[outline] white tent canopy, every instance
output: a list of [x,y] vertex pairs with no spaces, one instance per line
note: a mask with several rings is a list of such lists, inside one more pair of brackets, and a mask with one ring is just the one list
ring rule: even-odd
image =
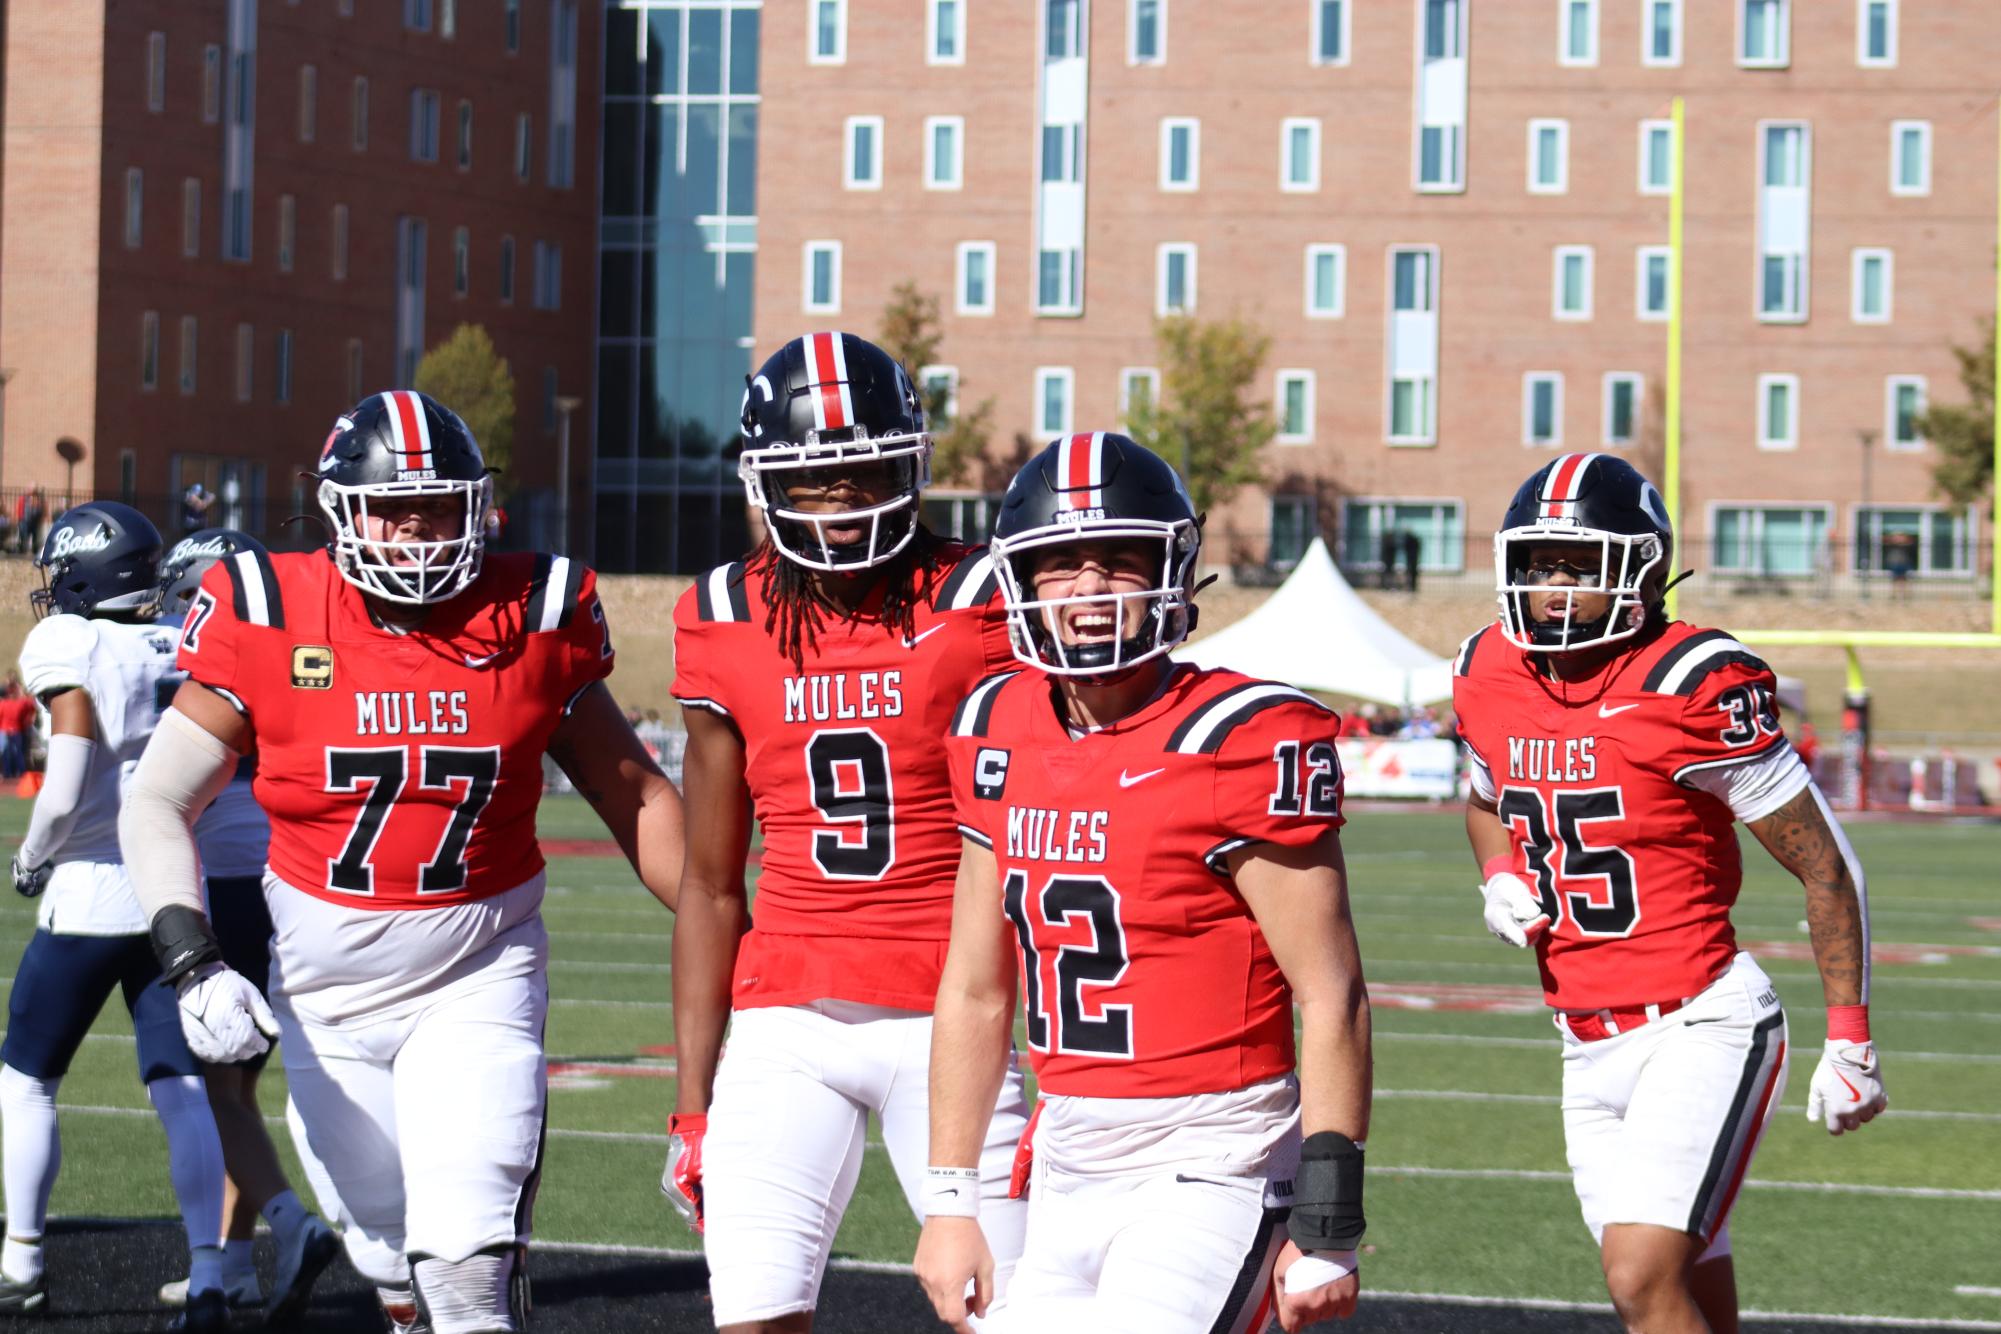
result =
[[1286,581],[1254,612],[1214,634],[1182,647],[1174,657],[1202,667],[1223,667],[1301,687],[1404,706],[1436,702],[1450,697],[1452,660],[1432,654],[1399,632],[1356,593],[1336,566],[1323,540],[1317,536]]

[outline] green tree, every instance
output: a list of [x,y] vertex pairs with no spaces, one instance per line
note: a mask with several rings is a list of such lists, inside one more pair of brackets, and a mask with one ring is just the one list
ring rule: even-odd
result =
[[1277,432],[1276,419],[1260,393],[1260,373],[1271,340],[1255,326],[1238,318],[1205,322],[1186,315],[1165,318],[1156,325],[1156,343],[1162,368],[1162,391],[1158,402],[1131,404],[1127,423],[1134,438],[1173,464],[1181,473],[1199,513],[1227,502],[1241,487],[1262,481],[1261,451]]
[[1994,326],[1991,320],[1986,323],[1982,340],[1975,346],[1953,348],[1960,365],[1960,377],[1969,401],[1964,404],[1934,404],[1916,420],[1918,433],[1933,444],[1937,459],[1932,471],[1934,488],[1958,505],[1974,504],[1989,492],[1993,479],[1995,424],[1995,367]]
[[459,414],[479,443],[488,466],[500,475],[504,485],[506,467],[510,463],[515,421],[515,384],[508,362],[500,356],[483,326],[461,323],[447,339],[426,351],[417,368],[414,387]]
[[[962,374],[956,384],[919,382],[919,393],[935,440],[931,468],[933,480],[944,485],[966,485],[974,465],[982,459],[987,448],[995,405],[991,397],[970,408],[965,407],[966,380]],[[923,291],[913,280],[899,282],[884,310],[877,342],[914,376],[920,375],[922,367],[939,364],[943,339],[938,298]],[[951,410],[953,396],[960,398],[960,411]]]

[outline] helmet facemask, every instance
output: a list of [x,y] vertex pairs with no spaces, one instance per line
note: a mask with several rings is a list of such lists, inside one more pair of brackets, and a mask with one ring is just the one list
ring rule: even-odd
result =
[[[1190,580],[1200,546],[1199,527],[1193,519],[1168,522],[1138,519],[1060,523],[993,540],[992,551],[1008,617],[1013,652],[1018,659],[1051,674],[1079,678],[1113,678],[1142,663],[1161,656],[1185,640],[1193,625]],[[1158,573],[1152,587],[1054,598],[1037,597],[1034,579],[1037,554],[1060,544],[1142,541],[1158,548]],[[1067,612],[1088,606],[1112,618],[1113,637],[1080,644],[1066,643],[1058,627]],[[1122,634],[1133,603],[1143,603],[1134,634]]]
[[[1662,581],[1654,576],[1664,571],[1668,560],[1667,544],[1657,533],[1627,534],[1558,524],[1505,529],[1495,535],[1496,578],[1502,631],[1507,641],[1531,653],[1564,653],[1618,642],[1636,636],[1646,625],[1658,600]],[[1568,587],[1530,581],[1529,564],[1532,549],[1552,545],[1574,548],[1581,565],[1596,565],[1599,574],[1595,583],[1581,581]],[[1582,594],[1602,594],[1609,598],[1608,609],[1590,620],[1575,619],[1575,598],[1567,602],[1561,619],[1544,621],[1533,617],[1528,597],[1556,589]]]
[[[430,479],[345,486],[323,479],[317,497],[333,528],[332,554],[342,577],[369,594],[401,605],[429,605],[443,602],[463,591],[478,576],[483,560],[485,519],[491,506],[492,484],[489,476],[471,480]],[[418,541],[377,540],[368,536],[372,502],[379,518],[408,505],[414,498],[458,497],[463,507],[463,528],[456,538]]]
[[[845,572],[883,565],[903,550],[915,535],[921,491],[928,483],[932,440],[926,432],[902,433],[870,439],[860,426],[808,433],[806,443],[745,448],[737,468],[749,501],[763,513],[772,543],[784,557],[808,569]],[[805,510],[798,493],[823,493],[842,479],[856,485],[866,472],[871,486],[878,481],[887,498],[848,510]],[[830,529],[863,527],[860,540],[837,541]]]

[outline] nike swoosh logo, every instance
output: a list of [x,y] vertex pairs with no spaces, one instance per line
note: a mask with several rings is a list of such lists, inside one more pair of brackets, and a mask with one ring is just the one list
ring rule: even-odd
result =
[[1613,707],[1600,704],[1598,714],[1601,719],[1608,718],[1640,706],[1637,702]]
[[906,636],[903,641],[904,647],[910,650],[927,638],[945,628],[943,625],[936,625],[914,636]]
[[1837,1069],[1834,1074],[1847,1090],[1850,1098],[1859,1104],[1862,1100],[1860,1093],[1851,1082],[1846,1079]]
[[463,660],[466,667],[476,669],[482,667],[498,656],[497,652],[481,656],[467,654],[463,655]]
[[1128,788],[1164,772],[1166,768],[1162,767],[1136,775],[1131,775],[1122,769],[1119,779],[1120,788]]

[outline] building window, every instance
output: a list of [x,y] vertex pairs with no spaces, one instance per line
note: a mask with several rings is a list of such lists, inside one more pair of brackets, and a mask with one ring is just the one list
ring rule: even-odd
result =
[[545,158],[545,184],[552,188],[568,189],[574,186],[575,126],[577,87],[577,50],[579,21],[576,0],[553,0],[551,7],[551,41],[549,67],[548,142]]
[[1528,122],[1528,169],[1527,190],[1533,194],[1561,194],[1567,192],[1568,121],[1553,119],[1535,119]]
[[1893,376],[1886,378],[1886,412],[1884,438],[1891,450],[1919,450],[1926,443],[1919,430],[1918,421],[1926,411],[1928,400],[1926,378],[1919,376]]
[[1063,435],[1072,431],[1074,371],[1067,367],[1039,367],[1034,372],[1035,417],[1038,431],[1045,436]]
[[516,244],[513,236],[503,236],[500,240],[499,251],[498,298],[502,304],[512,304],[515,297]]
[[837,313],[841,303],[841,244],[837,241],[806,241],[804,250],[802,307],[806,313]]
[[531,256],[531,308],[539,310],[555,311],[561,309],[562,265],[561,245],[538,240],[533,245]]
[[1081,312],[1080,280],[1081,247],[1039,250],[1037,260],[1037,295],[1036,308],[1038,314],[1075,314]]
[[410,127],[410,156],[413,161],[432,163],[437,162],[439,147],[440,94],[435,89],[414,89],[411,94]]
[[1883,248],[1857,248],[1851,252],[1851,319],[1858,323],[1888,323],[1892,316],[1894,265],[1893,251]]
[[414,31],[427,32],[431,30],[433,23],[433,0],[404,0],[404,26]]
[[1778,506],[1719,505],[1712,510],[1711,568],[1717,573],[1765,576],[1810,576],[1824,569],[1829,516],[1827,507],[1818,505]]
[[1082,57],[1084,53],[1085,31],[1083,21],[1081,0],[1044,0],[1045,25],[1044,44],[1045,62]]
[[1666,120],[1647,120],[1640,123],[1639,142],[1639,192],[1644,195],[1663,195],[1671,193],[1673,165],[1673,123]]
[[962,146],[964,130],[963,118],[956,116],[928,117],[925,122],[925,184],[927,189],[956,190],[962,187]]
[[872,190],[881,188],[881,142],[883,130],[883,118],[879,116],[855,116],[846,119],[844,165],[844,186],[851,190]]
[[1314,0],[1312,7],[1312,62],[1317,65],[1344,65],[1348,63],[1350,42],[1350,6],[1347,0]]
[[991,241],[962,242],[956,247],[955,310],[958,315],[992,316],[995,308],[994,281],[996,246]]
[[355,77],[351,87],[351,148],[357,152],[366,151],[369,139],[369,85],[367,77]]
[[468,170],[472,167],[473,141],[473,104],[467,100],[460,100],[458,104],[457,127],[457,147],[456,166],[460,171]]
[[1550,372],[1532,372],[1525,375],[1523,381],[1523,442],[1528,445],[1558,445],[1562,439],[1562,414],[1563,378],[1561,374]]
[[1559,49],[1559,64],[1568,67],[1595,66],[1598,62],[1599,28],[1599,9],[1597,0],[1559,0],[1561,27]]
[[955,366],[930,364],[918,368],[916,379],[928,415],[927,424],[933,431],[941,431],[949,428],[958,411],[958,396],[959,373]]
[[1082,179],[1082,125],[1076,123],[1043,125],[1041,132],[1041,181],[1045,183],[1079,183]]
[[1635,314],[1637,319],[1644,321],[1659,321],[1667,319],[1669,311],[1672,252],[1668,246],[1649,245],[1636,248],[1636,275]]
[[845,61],[847,0],[811,0],[811,20],[809,28],[809,64],[837,64]]
[[221,117],[222,53],[220,45],[210,44],[203,47],[202,86],[202,121],[206,124],[217,124]]
[[506,53],[511,55],[518,53],[520,46],[521,22],[521,0],[504,0],[504,46]]
[[199,256],[200,248],[202,188],[199,179],[190,177],[183,180],[181,199],[181,248],[183,256],[191,258]]
[[1898,196],[1923,196],[1931,193],[1931,161],[1932,127],[1929,121],[1895,121],[1891,127],[1892,164],[1891,193]]
[[1315,244],[1305,248],[1305,313],[1310,318],[1328,319],[1342,317],[1345,305],[1345,247],[1337,244]]
[[1593,247],[1572,245],[1555,247],[1552,283],[1553,317],[1559,320],[1578,321],[1591,319],[1593,310]]
[[179,319],[179,355],[178,390],[183,395],[194,395],[197,385],[197,359],[198,327],[196,317],[184,316]]
[[1186,243],[1168,243],[1157,247],[1156,314],[1161,317],[1194,311],[1197,298],[1197,255],[1195,245]]
[[1421,0],[1421,21],[1418,26],[1419,64],[1416,92],[1416,185],[1420,192],[1457,192],[1465,187],[1464,141],[1467,75],[1466,64],[1467,0]]
[[1318,191],[1320,187],[1320,147],[1321,121],[1316,118],[1288,118],[1281,123],[1281,191],[1296,193]]
[[408,386],[413,383],[417,366],[424,350],[424,339],[428,257],[428,222],[423,218],[402,216],[397,219],[396,312],[393,375],[395,384]]
[[1281,369],[1276,374],[1277,443],[1294,444],[1310,442],[1313,436],[1315,411],[1315,373],[1309,369]]
[[1435,442],[1437,341],[1437,251],[1434,247],[1393,248],[1389,253],[1390,273],[1388,440],[1395,444],[1430,444]]
[[1270,536],[1268,562],[1274,569],[1289,570],[1295,567],[1316,536],[1317,523],[1314,497],[1306,495],[1272,495],[1269,501]]
[[345,204],[337,204],[332,208],[330,247],[330,275],[336,281],[344,280],[348,277],[349,211]]
[[287,194],[279,197],[276,257],[277,266],[280,272],[289,273],[294,269],[296,238],[296,200],[294,196]]
[[1416,537],[1420,570],[1454,574],[1464,568],[1465,541],[1462,503],[1458,501],[1363,498],[1350,499],[1344,504],[1341,537],[1341,564],[1351,569],[1384,573],[1383,552],[1401,548],[1404,534]]
[[1645,0],[1642,39],[1642,63],[1647,66],[1662,67],[1679,66],[1682,62],[1682,0]]
[[1160,123],[1160,149],[1159,188],[1164,191],[1193,191],[1199,188],[1200,152],[1200,124],[1198,120],[1187,118],[1165,118]]
[[1807,319],[1811,165],[1809,130],[1803,123],[1768,123],[1760,127],[1760,152],[1758,314],[1766,322],[1799,322]]
[[927,63],[938,65],[963,65],[965,58],[965,9],[967,0],[929,0],[927,7]]
[[293,336],[291,330],[281,329],[277,334],[274,346],[274,401],[280,404],[290,404],[292,392],[292,344]]
[[156,311],[147,311],[142,313],[140,360],[140,386],[142,390],[151,391],[157,388],[159,368],[160,317]]
[[146,73],[145,90],[147,111],[157,115],[164,110],[165,98],[167,41],[166,34],[156,31],[148,34],[146,49]]
[[1609,446],[1623,446],[1633,443],[1637,435],[1640,404],[1643,400],[1643,377],[1637,373],[1623,372],[1609,372],[1603,378],[1603,442]]
[[1127,367],[1120,370],[1118,409],[1121,422],[1130,425],[1149,416],[1158,400],[1160,373],[1156,367]]
[[297,135],[301,143],[315,143],[317,130],[317,71],[315,66],[309,64],[301,67],[299,74]]
[[1165,63],[1167,16],[1167,0],[1128,0],[1128,65],[1156,65]]
[[1790,0],[1739,0],[1737,10],[1738,30],[1738,65],[1751,68],[1783,68],[1789,64]]
[[143,242],[143,170],[135,167],[126,169],[124,175],[124,201],[123,240],[125,248],[137,250]]
[[1854,517],[1854,568],[1859,574],[1877,570],[1908,571],[1921,576],[1967,577],[1975,573],[1973,537],[1976,531],[1970,510],[1951,511],[1929,506],[1857,506]]
[[1898,0],[1857,0],[1857,62],[1859,66],[1871,68],[1895,67],[1898,57]]
[[438,16],[440,37],[447,40],[456,38],[456,22],[457,0],[438,0],[439,10]]
[[453,270],[454,296],[462,298],[469,294],[470,274],[470,237],[468,228],[461,226],[453,230]]
[[532,176],[532,153],[533,135],[532,116],[529,112],[517,113],[514,161],[515,176],[518,182],[526,183]]
[[1757,441],[1760,448],[1789,450],[1797,447],[1799,382],[1795,374],[1764,374],[1757,378]]
[[224,80],[225,121],[222,181],[223,231],[221,252],[225,260],[244,262],[251,260],[253,225],[252,194],[256,97],[255,92],[256,55],[254,46],[255,24],[244,19],[255,9],[239,0],[229,6],[232,18]]

